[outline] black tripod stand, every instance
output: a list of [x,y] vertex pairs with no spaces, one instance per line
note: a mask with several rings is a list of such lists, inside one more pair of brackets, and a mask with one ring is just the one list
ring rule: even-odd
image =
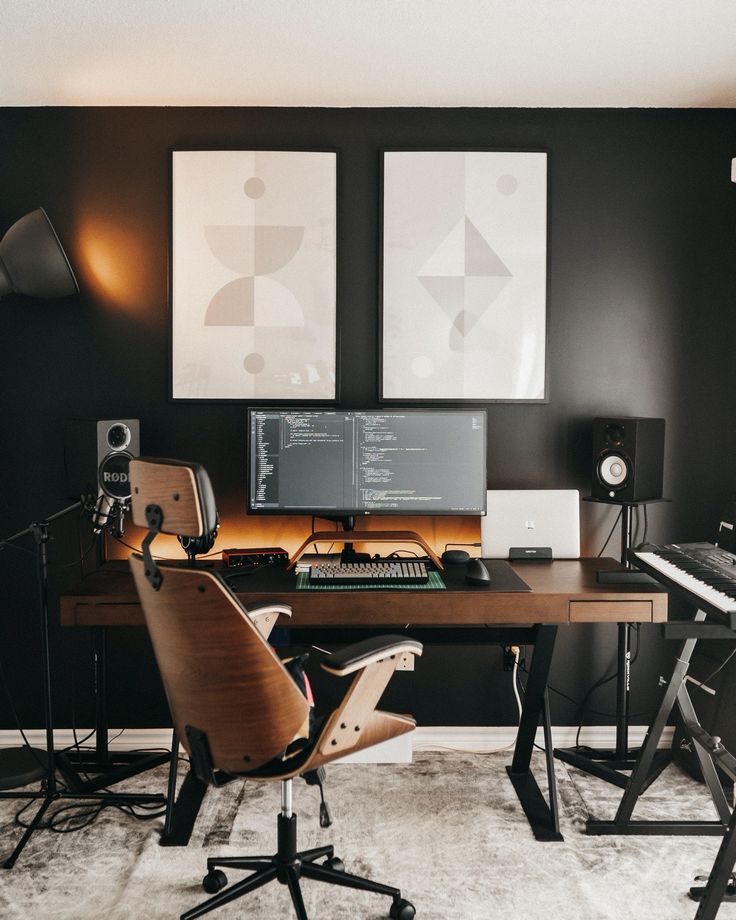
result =
[[[76,800],[82,802],[95,802],[113,805],[165,805],[164,796],[157,794],[126,794],[103,791],[85,792],[70,791],[80,782],[72,765],[62,753],[55,752],[54,745],[52,691],[49,640],[48,557],[49,525],[54,521],[83,507],[83,502],[77,502],[41,522],[34,522],[27,528],[2,541],[0,545],[8,545],[32,534],[36,547],[36,570],[38,583],[41,642],[44,719],[46,742],[44,773],[40,790],[0,792],[0,799],[40,800],[40,806],[13,851],[2,864],[2,868],[11,869],[33,833],[42,827],[41,820],[52,803],[61,800]],[[60,789],[56,775],[57,769],[69,789]]]
[[[630,750],[628,737],[630,704],[631,644],[631,624],[623,622],[618,624],[616,718],[616,740],[614,749],[600,750],[577,748],[555,749],[554,756],[571,765],[621,788],[627,788],[629,776],[619,771],[632,771],[635,767],[639,749]],[[606,576],[606,582],[613,585],[630,586],[630,590],[636,590],[636,582],[644,582],[649,588],[654,583],[650,577],[632,568],[628,553],[632,546],[632,510],[639,505],[668,500],[662,498],[649,501],[631,502],[603,502],[607,504],[616,504],[621,506],[621,562],[626,571],[599,572],[599,580]],[[671,760],[670,751],[663,751],[656,754],[651,770],[645,782],[645,789],[655,780]],[[588,497],[585,501],[602,501]]]

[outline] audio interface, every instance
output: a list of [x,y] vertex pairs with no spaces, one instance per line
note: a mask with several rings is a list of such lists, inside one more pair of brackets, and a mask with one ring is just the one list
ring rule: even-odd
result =
[[289,561],[289,556],[286,550],[280,547],[262,547],[258,548],[238,548],[222,549],[223,564],[227,568],[251,569],[267,565],[280,564],[286,565]]

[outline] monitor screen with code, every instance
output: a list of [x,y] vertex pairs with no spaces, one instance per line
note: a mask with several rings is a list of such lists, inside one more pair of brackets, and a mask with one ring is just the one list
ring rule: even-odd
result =
[[249,410],[248,479],[248,512],[258,513],[305,514],[332,516],[383,514],[405,515],[428,514],[483,515],[486,503],[486,410],[447,409],[350,411],[325,409],[266,408]]

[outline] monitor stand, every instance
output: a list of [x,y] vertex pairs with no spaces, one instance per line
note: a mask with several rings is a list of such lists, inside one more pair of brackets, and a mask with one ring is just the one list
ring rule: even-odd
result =
[[312,544],[319,542],[341,542],[345,545],[340,557],[343,563],[349,562],[364,561],[370,558],[367,554],[355,553],[352,542],[392,543],[411,543],[420,546],[438,569],[443,570],[441,560],[420,535],[413,531],[358,531],[354,530],[355,520],[353,516],[336,518],[343,526],[343,532],[337,531],[327,531],[313,532],[295,553],[289,565],[289,569],[294,568],[301,557]]

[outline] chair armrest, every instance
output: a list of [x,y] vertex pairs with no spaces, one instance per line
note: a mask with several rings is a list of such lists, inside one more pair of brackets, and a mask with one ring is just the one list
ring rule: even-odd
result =
[[292,608],[286,604],[272,603],[268,604],[250,605],[244,607],[249,617],[264,639],[267,639],[275,625],[279,615],[292,616]]
[[421,655],[423,650],[422,644],[415,640],[400,636],[385,635],[364,640],[346,647],[331,655],[329,659],[321,663],[322,668],[330,673],[340,676],[347,675],[388,657],[394,657],[406,653]]
[[423,648],[420,642],[401,636],[388,636],[378,637],[353,644],[324,662],[322,666],[327,672],[340,676],[356,672],[342,701],[329,717],[319,738],[317,749],[320,755],[332,758],[341,752],[355,748],[360,736],[370,721],[378,703],[389,681],[395,672],[398,656],[405,654],[421,655]]

